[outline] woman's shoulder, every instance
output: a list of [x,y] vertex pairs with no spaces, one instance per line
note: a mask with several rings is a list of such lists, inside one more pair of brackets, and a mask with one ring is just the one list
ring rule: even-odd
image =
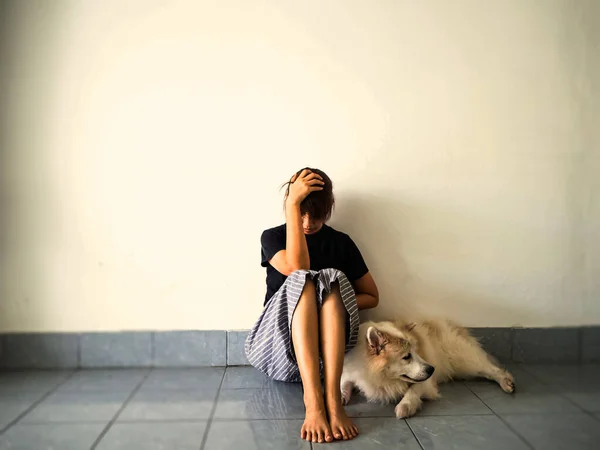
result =
[[284,224],[264,230],[261,235],[261,238],[279,236],[285,236],[286,232],[286,224]]
[[349,234],[334,228],[330,226],[327,226],[330,235],[335,237],[335,239],[341,242],[345,242],[352,241],[352,239]]
[[344,232],[338,230],[332,229],[332,233],[336,236],[331,240],[335,242],[334,245],[339,248],[345,253],[347,257],[354,261],[362,259],[359,248],[350,235]]
[[280,225],[270,228],[264,230],[263,233],[278,232],[285,232],[286,226],[285,222],[284,224]]

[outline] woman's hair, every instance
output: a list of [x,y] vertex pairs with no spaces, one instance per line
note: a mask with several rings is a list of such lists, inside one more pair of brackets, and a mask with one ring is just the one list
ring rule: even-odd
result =
[[[322,190],[312,192],[301,202],[300,209],[302,215],[308,214],[312,219],[326,221],[330,219],[334,208],[335,200],[333,193],[333,187],[331,179],[321,170],[307,167],[299,170],[296,174],[298,176],[305,169],[321,176],[324,183]],[[288,181],[281,186],[286,188],[284,199],[284,208],[289,192],[289,188],[292,181]]]

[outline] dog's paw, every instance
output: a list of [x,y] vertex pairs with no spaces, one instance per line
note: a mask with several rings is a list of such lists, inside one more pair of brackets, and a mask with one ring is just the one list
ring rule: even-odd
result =
[[352,382],[346,381],[341,383],[341,387],[340,388],[342,400],[342,405],[346,405],[349,404],[351,398],[353,393],[354,385]]
[[395,412],[396,418],[400,419],[404,419],[412,416],[416,413],[418,409],[418,405],[413,404],[408,402],[401,401],[401,402],[397,404],[395,408]]
[[342,405],[344,405],[344,406],[349,404],[351,397],[352,394],[351,391],[342,391]]
[[506,372],[504,376],[501,378],[500,383],[499,383],[504,392],[509,393],[514,393],[515,389],[514,379],[512,375],[510,373]]

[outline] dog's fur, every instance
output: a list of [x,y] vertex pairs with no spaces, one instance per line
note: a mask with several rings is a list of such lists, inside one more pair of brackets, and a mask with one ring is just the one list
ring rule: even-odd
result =
[[345,404],[349,402],[353,389],[357,388],[370,401],[389,403],[401,399],[395,409],[396,417],[403,418],[412,416],[420,409],[423,399],[433,400],[439,397],[438,384],[458,378],[467,378],[482,377],[496,381],[505,392],[513,393],[515,388],[513,376],[497,364],[481,347],[478,341],[470,335],[467,330],[448,321],[429,320],[417,323],[393,322],[366,322],[360,326],[357,346],[345,356],[341,382],[342,397]]

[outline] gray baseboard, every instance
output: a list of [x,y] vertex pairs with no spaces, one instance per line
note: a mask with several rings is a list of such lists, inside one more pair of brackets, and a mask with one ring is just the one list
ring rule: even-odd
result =
[[[154,367],[187,367],[248,365],[244,352],[244,344],[248,331],[182,331],[83,333],[20,333],[0,334],[0,369],[44,369]],[[472,334],[478,338],[486,350],[504,363],[580,363],[600,362],[600,326],[587,327],[555,328],[471,328]]]

